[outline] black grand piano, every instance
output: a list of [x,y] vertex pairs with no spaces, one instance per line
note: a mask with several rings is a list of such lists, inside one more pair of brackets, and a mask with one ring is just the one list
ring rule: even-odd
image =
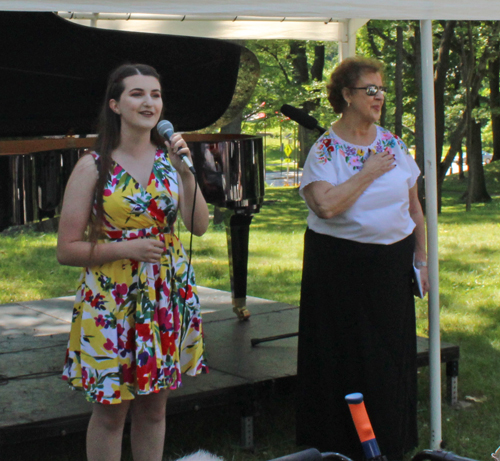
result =
[[246,293],[249,227],[253,216],[261,207],[264,195],[264,164],[262,138],[236,134],[201,134],[195,132],[218,122],[222,126],[249,100],[253,88],[246,73],[258,74],[258,63],[254,55],[245,48],[235,44],[218,40],[140,33],[101,30],[72,24],[52,13],[0,12],[0,28],[2,36],[0,80],[2,88],[0,95],[0,231],[10,226],[31,223],[56,216],[60,210],[65,184],[82,150],[92,147],[95,120],[104,94],[107,75],[116,67],[125,62],[143,62],[154,66],[161,74],[165,105],[165,118],[171,121],[177,131],[190,132],[184,135],[190,146],[200,188],[208,202],[224,210],[227,233],[231,286],[234,310],[240,319],[247,319],[250,315],[246,307]]

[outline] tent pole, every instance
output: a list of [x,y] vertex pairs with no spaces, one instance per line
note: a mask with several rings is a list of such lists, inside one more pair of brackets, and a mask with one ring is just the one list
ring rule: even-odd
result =
[[369,19],[350,18],[352,19],[345,19],[339,22],[340,28],[339,39],[339,62],[349,57],[354,57],[356,54],[356,36],[357,32],[363,25],[367,23]]
[[425,169],[426,214],[427,228],[428,266],[429,279],[431,288],[428,296],[429,348],[430,390],[430,428],[431,432],[430,449],[441,449],[442,434],[441,429],[441,374],[440,351],[439,286],[438,241],[437,198],[437,169],[435,131],[434,82],[432,34],[432,20],[421,20],[422,73],[423,102],[424,114],[424,135]]

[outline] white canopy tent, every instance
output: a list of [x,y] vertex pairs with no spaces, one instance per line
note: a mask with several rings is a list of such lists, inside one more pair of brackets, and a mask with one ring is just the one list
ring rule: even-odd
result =
[[354,54],[355,44],[354,40],[357,29],[367,21],[361,18],[405,20],[421,20],[424,121],[424,136],[425,162],[427,235],[429,270],[432,288],[429,296],[429,315],[431,398],[431,436],[430,447],[435,450],[441,446],[441,400],[438,260],[436,166],[433,71],[432,28],[431,20],[447,19],[468,20],[500,20],[500,3],[496,0],[432,0],[351,0],[347,2],[337,2],[329,0],[140,0],[23,0],[0,0],[0,11],[53,11],[90,25],[115,29],[143,31],[181,35],[191,35],[225,39],[282,38],[321,40],[338,40],[341,44],[341,57]]
[[88,25],[101,28],[126,31],[192,36],[231,40],[242,39],[278,39],[321,40],[336,41],[340,43],[340,59],[355,54],[355,39],[357,30],[369,20],[367,19],[334,19],[327,17],[306,18],[256,17],[239,16],[235,17],[222,16],[209,19],[202,15],[145,14],[131,13],[81,13],[73,12],[57,12],[60,16],[83,25]]
[[351,0],[344,2],[337,2],[330,0],[312,0],[308,1],[294,0],[140,0],[0,0],[0,10],[23,11],[66,11],[87,12],[165,14],[185,16],[204,16],[207,20],[221,18],[232,19],[236,17],[277,18],[348,18],[403,19],[423,20],[428,19],[494,20],[500,19],[500,5],[493,0],[478,0],[472,3],[467,0],[380,0],[376,2],[368,0]]
[[289,38],[315,40],[335,40],[341,43],[341,58],[354,53],[354,38],[358,28],[368,20],[362,18],[412,20],[450,19],[465,20],[500,20],[500,4],[492,0],[479,0],[473,3],[463,0],[382,0],[375,2],[368,0],[351,0],[347,2],[336,2],[329,0],[145,0],[138,1],[125,0],[0,0],[0,10],[21,11],[53,11],[65,16],[72,12],[74,18],[87,18],[86,23],[98,21],[98,27],[114,29],[208,37],[224,39],[266,39]]

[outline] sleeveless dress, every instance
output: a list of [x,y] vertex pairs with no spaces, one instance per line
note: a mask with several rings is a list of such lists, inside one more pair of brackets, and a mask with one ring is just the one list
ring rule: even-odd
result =
[[[159,263],[148,263],[125,259],[82,269],[74,306],[69,342],[62,378],[74,389],[84,390],[87,400],[106,404],[114,404],[165,389],[176,389],[181,383],[181,372],[192,376],[208,371],[205,361],[199,300],[193,271],[188,269],[188,260],[183,247],[174,232],[178,206],[178,182],[176,172],[162,150],[158,148],[147,188],[142,186],[118,164],[114,161],[104,192],[104,217],[103,230],[105,237],[98,242],[115,242],[139,238],[152,238],[165,242],[165,251]],[[92,153],[97,163],[100,155]],[[94,203],[93,220],[97,210]]]

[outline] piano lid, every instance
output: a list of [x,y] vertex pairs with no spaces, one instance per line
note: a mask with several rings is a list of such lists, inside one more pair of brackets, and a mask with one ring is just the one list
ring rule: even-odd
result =
[[51,13],[0,12],[1,47],[0,52],[0,137],[18,137],[74,134],[87,134],[95,131],[95,123],[104,95],[107,78],[111,71],[124,62],[151,64],[161,74],[166,118],[172,122],[177,131],[192,131],[206,127],[216,122],[227,110],[231,102],[237,81],[240,55],[251,53],[241,46],[220,40],[96,29],[73,24]]

